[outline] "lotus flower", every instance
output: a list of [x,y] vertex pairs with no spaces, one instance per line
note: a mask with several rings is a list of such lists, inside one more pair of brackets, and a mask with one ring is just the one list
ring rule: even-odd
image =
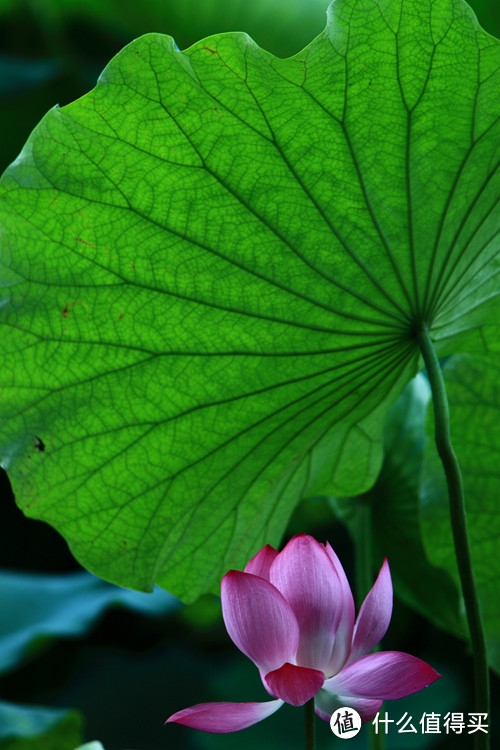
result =
[[222,578],[221,589],[222,610],[226,628],[235,645],[258,666],[264,687],[274,700],[263,702],[234,703],[224,702],[200,704],[174,713],[167,721],[214,733],[225,733],[241,730],[268,717],[286,703],[299,707],[314,697],[315,713],[327,722],[336,708],[344,706],[355,708],[365,723],[374,717],[384,700],[400,698],[421,690],[441,676],[425,662],[409,654],[393,651],[370,653],[387,631],[392,611],[392,586],[388,562],[384,561],[376,582],[364,601],[356,620],[352,593],[341,563],[329,543],[322,545],[309,535],[301,534],[292,538],[280,553],[267,544],[246,566],[244,572],[231,570]]

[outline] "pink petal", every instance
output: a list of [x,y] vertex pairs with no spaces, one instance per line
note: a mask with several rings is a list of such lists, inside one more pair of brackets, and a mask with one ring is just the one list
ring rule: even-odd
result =
[[221,584],[221,594],[223,618],[229,635],[237,647],[252,660],[265,674],[278,668],[288,661],[294,661],[299,639],[299,630],[296,618],[290,607],[281,594],[272,584],[258,576],[237,571],[229,571],[223,578]]
[[357,696],[372,699],[397,699],[419,691],[426,687],[441,676],[425,662],[415,657],[405,653],[392,651],[374,653],[360,658],[346,666],[335,676],[325,681],[324,688],[329,692],[349,696]]
[[334,674],[338,672],[346,661],[350,653],[352,640],[355,616],[355,609],[353,597],[349,583],[343,568],[338,557],[328,542],[326,542],[326,550],[328,555],[335,568],[341,587],[341,598],[339,606],[341,611],[340,618],[335,635],[335,639],[331,658],[327,670],[327,674]]
[[374,717],[382,705],[383,701],[349,696],[338,695],[330,693],[325,689],[321,689],[315,697],[315,711],[318,716],[325,721],[329,722],[333,712],[339,708],[348,707],[355,709],[360,715],[363,723],[368,721]]
[[303,705],[315,695],[320,689],[324,682],[324,673],[317,670],[301,667],[286,663],[280,668],[267,674],[265,679],[273,695],[277,696],[286,702],[295,706],[299,706]]
[[366,597],[361,607],[354,629],[353,642],[349,662],[367,654],[378,644],[386,632],[392,615],[392,584],[388,562],[386,557],[374,585]]
[[249,561],[245,567],[244,572],[259,576],[269,581],[269,574],[271,566],[278,553],[274,548],[269,545],[266,545]]
[[270,569],[270,581],[277,587],[291,607],[298,621],[300,632],[300,640],[296,658],[297,664],[325,672],[331,658],[335,632],[341,615],[342,588],[334,566],[327,553],[325,547],[310,536],[303,534],[293,537],[275,559]]
[[275,700],[261,703],[257,702],[238,703],[218,702],[199,704],[180,711],[169,717],[165,723],[172,722],[211,733],[227,733],[242,730],[270,716],[283,705],[283,700]]

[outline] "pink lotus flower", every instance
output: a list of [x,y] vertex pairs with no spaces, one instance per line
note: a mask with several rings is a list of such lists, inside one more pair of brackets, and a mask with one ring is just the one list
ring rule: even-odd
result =
[[271,715],[285,703],[301,706],[314,697],[316,714],[327,722],[336,708],[347,706],[356,709],[364,722],[374,717],[385,699],[397,699],[421,690],[441,676],[425,662],[408,654],[394,651],[370,653],[385,634],[392,614],[392,586],[388,563],[385,559],[375,583],[362,605],[356,620],[352,593],[341,563],[329,543],[324,546],[308,535],[302,534],[292,538],[280,553],[267,544],[246,566],[244,572],[230,570],[221,582],[222,613],[227,630],[235,645],[257,665],[265,689],[275,700],[265,702],[231,703],[226,702],[199,704],[173,714],[167,721],[214,733],[225,733],[244,729]]

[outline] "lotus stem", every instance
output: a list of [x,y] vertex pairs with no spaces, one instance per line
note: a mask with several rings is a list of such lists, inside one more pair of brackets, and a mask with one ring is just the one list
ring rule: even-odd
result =
[[[489,676],[486,644],[470,548],[463,483],[459,464],[451,442],[448,400],[442,371],[428,328],[424,327],[417,335],[418,341],[427,371],[432,394],[435,422],[435,437],[437,449],[445,472],[448,489],[450,517],[456,557],[472,646],[474,662],[475,711],[489,714]],[[490,746],[488,733],[476,732],[474,750],[488,750]]]
[[315,717],[314,698],[312,698],[304,705],[305,715],[305,750],[315,750]]

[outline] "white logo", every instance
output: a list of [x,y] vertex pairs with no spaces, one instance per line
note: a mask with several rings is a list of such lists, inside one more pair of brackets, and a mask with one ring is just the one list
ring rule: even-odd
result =
[[355,709],[348,707],[341,707],[334,712],[331,717],[330,724],[331,729],[335,736],[345,739],[351,738],[357,735],[361,728],[361,718],[359,714]]

